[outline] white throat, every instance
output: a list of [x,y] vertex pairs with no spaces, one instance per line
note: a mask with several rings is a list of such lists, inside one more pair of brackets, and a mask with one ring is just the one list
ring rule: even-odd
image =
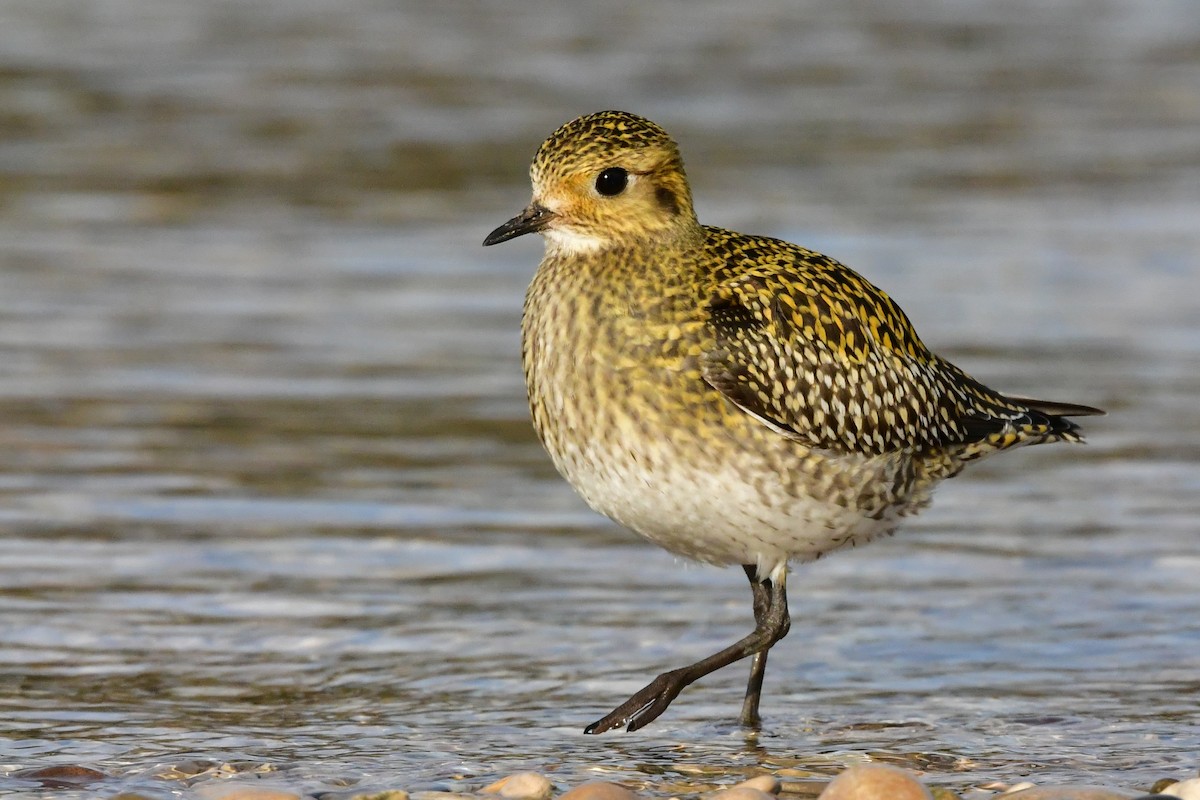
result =
[[545,239],[548,254],[569,256],[593,253],[605,248],[609,242],[605,239],[588,235],[565,229],[557,228],[552,225],[541,232]]

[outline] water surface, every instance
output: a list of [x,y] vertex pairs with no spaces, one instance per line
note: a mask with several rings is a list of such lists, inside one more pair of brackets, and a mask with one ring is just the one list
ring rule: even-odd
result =
[[[824,776],[867,757],[928,771],[928,780],[960,789],[995,779],[1102,782],[1136,788],[1197,771],[1200,676],[1200,410],[1200,15],[1190,3],[954,7],[935,4],[747,3],[561,12],[556,4],[373,3],[30,3],[0,9],[0,522],[0,792],[38,790],[19,770],[77,763],[113,776],[79,795],[181,791],[188,775],[224,763],[310,793],[338,788],[472,788],[517,769],[543,770],[562,787],[602,776],[668,796],[762,769]],[[612,105],[652,115],[681,139],[704,221],[798,240],[856,266],[901,302],[929,344],[997,388],[1107,407],[1111,416],[1087,421],[1091,445],[1022,451],[980,465],[941,489],[934,507],[893,539],[801,568],[792,578],[793,633],[772,654],[760,735],[733,726],[745,675],[735,666],[690,688],[654,726],[636,734],[583,737],[582,729],[658,672],[713,652],[750,630],[749,596],[740,572],[683,564],[590,513],[554,473],[529,429],[518,360],[520,299],[541,250],[533,239],[483,251],[481,237],[527,202],[526,161],[545,133],[576,114]]]

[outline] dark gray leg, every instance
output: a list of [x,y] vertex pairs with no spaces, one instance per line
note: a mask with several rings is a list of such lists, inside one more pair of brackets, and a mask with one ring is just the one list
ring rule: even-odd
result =
[[756,620],[755,630],[734,644],[691,665],[661,674],[653,681],[607,715],[586,728],[585,734],[599,734],[624,725],[629,732],[641,728],[661,715],[683,689],[700,678],[743,658],[755,656],[741,721],[746,724],[747,707],[751,709],[753,718],[757,721],[759,697],[767,650],[788,632],[790,624],[786,595],[786,570],[781,571],[776,580],[758,581],[750,567],[746,567],[747,574],[751,576]]
[[[769,649],[764,649],[754,654],[752,658],[750,674],[739,722],[745,727],[756,728],[760,725],[759,705]],[[770,605],[770,580],[760,581],[757,575],[757,567],[753,565],[742,565],[750,582],[753,595],[753,606],[756,625],[762,625]]]

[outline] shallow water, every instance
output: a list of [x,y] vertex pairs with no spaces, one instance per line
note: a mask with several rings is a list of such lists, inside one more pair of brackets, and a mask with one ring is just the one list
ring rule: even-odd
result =
[[[297,789],[473,787],[520,768],[544,771],[563,787],[601,776],[667,796],[762,768],[826,776],[865,756],[928,771],[928,781],[961,788],[996,779],[1101,782],[1135,788],[1196,773],[1200,748],[1200,523],[1200,14],[1191,3],[961,7],[767,2],[653,13],[635,4],[568,14],[534,2],[519,13],[466,3],[212,4],[30,1],[0,8],[0,493],[0,793],[38,791],[19,771],[69,763],[98,768],[112,777],[78,795],[181,791],[189,775],[226,762]],[[930,344],[992,386],[1108,408],[1110,417],[1086,420],[1090,446],[1029,449],[979,465],[941,489],[935,506],[893,539],[800,568],[791,581],[794,629],[771,657],[761,734],[732,725],[744,683],[740,665],[693,686],[647,731],[585,738],[580,730],[660,671],[708,654],[750,630],[749,598],[740,572],[683,564],[588,512],[554,473],[528,428],[518,361],[519,304],[541,246],[530,239],[483,251],[481,237],[526,203],[525,162],[545,133],[575,114],[613,105],[652,115],[681,139],[704,220],[797,240],[852,263],[897,298]]]

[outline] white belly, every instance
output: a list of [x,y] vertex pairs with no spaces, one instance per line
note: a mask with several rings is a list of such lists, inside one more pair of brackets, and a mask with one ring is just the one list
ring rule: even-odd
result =
[[[885,504],[866,509],[851,499],[867,487],[856,487],[847,472],[862,481],[878,481],[877,470],[831,462],[813,453],[787,459],[793,471],[814,467],[816,475],[776,475],[775,459],[742,452],[732,459],[709,459],[704,452],[670,453],[670,449],[651,454],[626,447],[614,447],[592,446],[554,458],[562,472],[591,507],[676,554],[718,565],[755,564],[762,575],[789,561],[806,562],[834,549],[865,542],[892,531],[903,509]],[[846,485],[839,489],[826,487],[829,474]],[[793,449],[792,442],[780,442],[780,448]]]

